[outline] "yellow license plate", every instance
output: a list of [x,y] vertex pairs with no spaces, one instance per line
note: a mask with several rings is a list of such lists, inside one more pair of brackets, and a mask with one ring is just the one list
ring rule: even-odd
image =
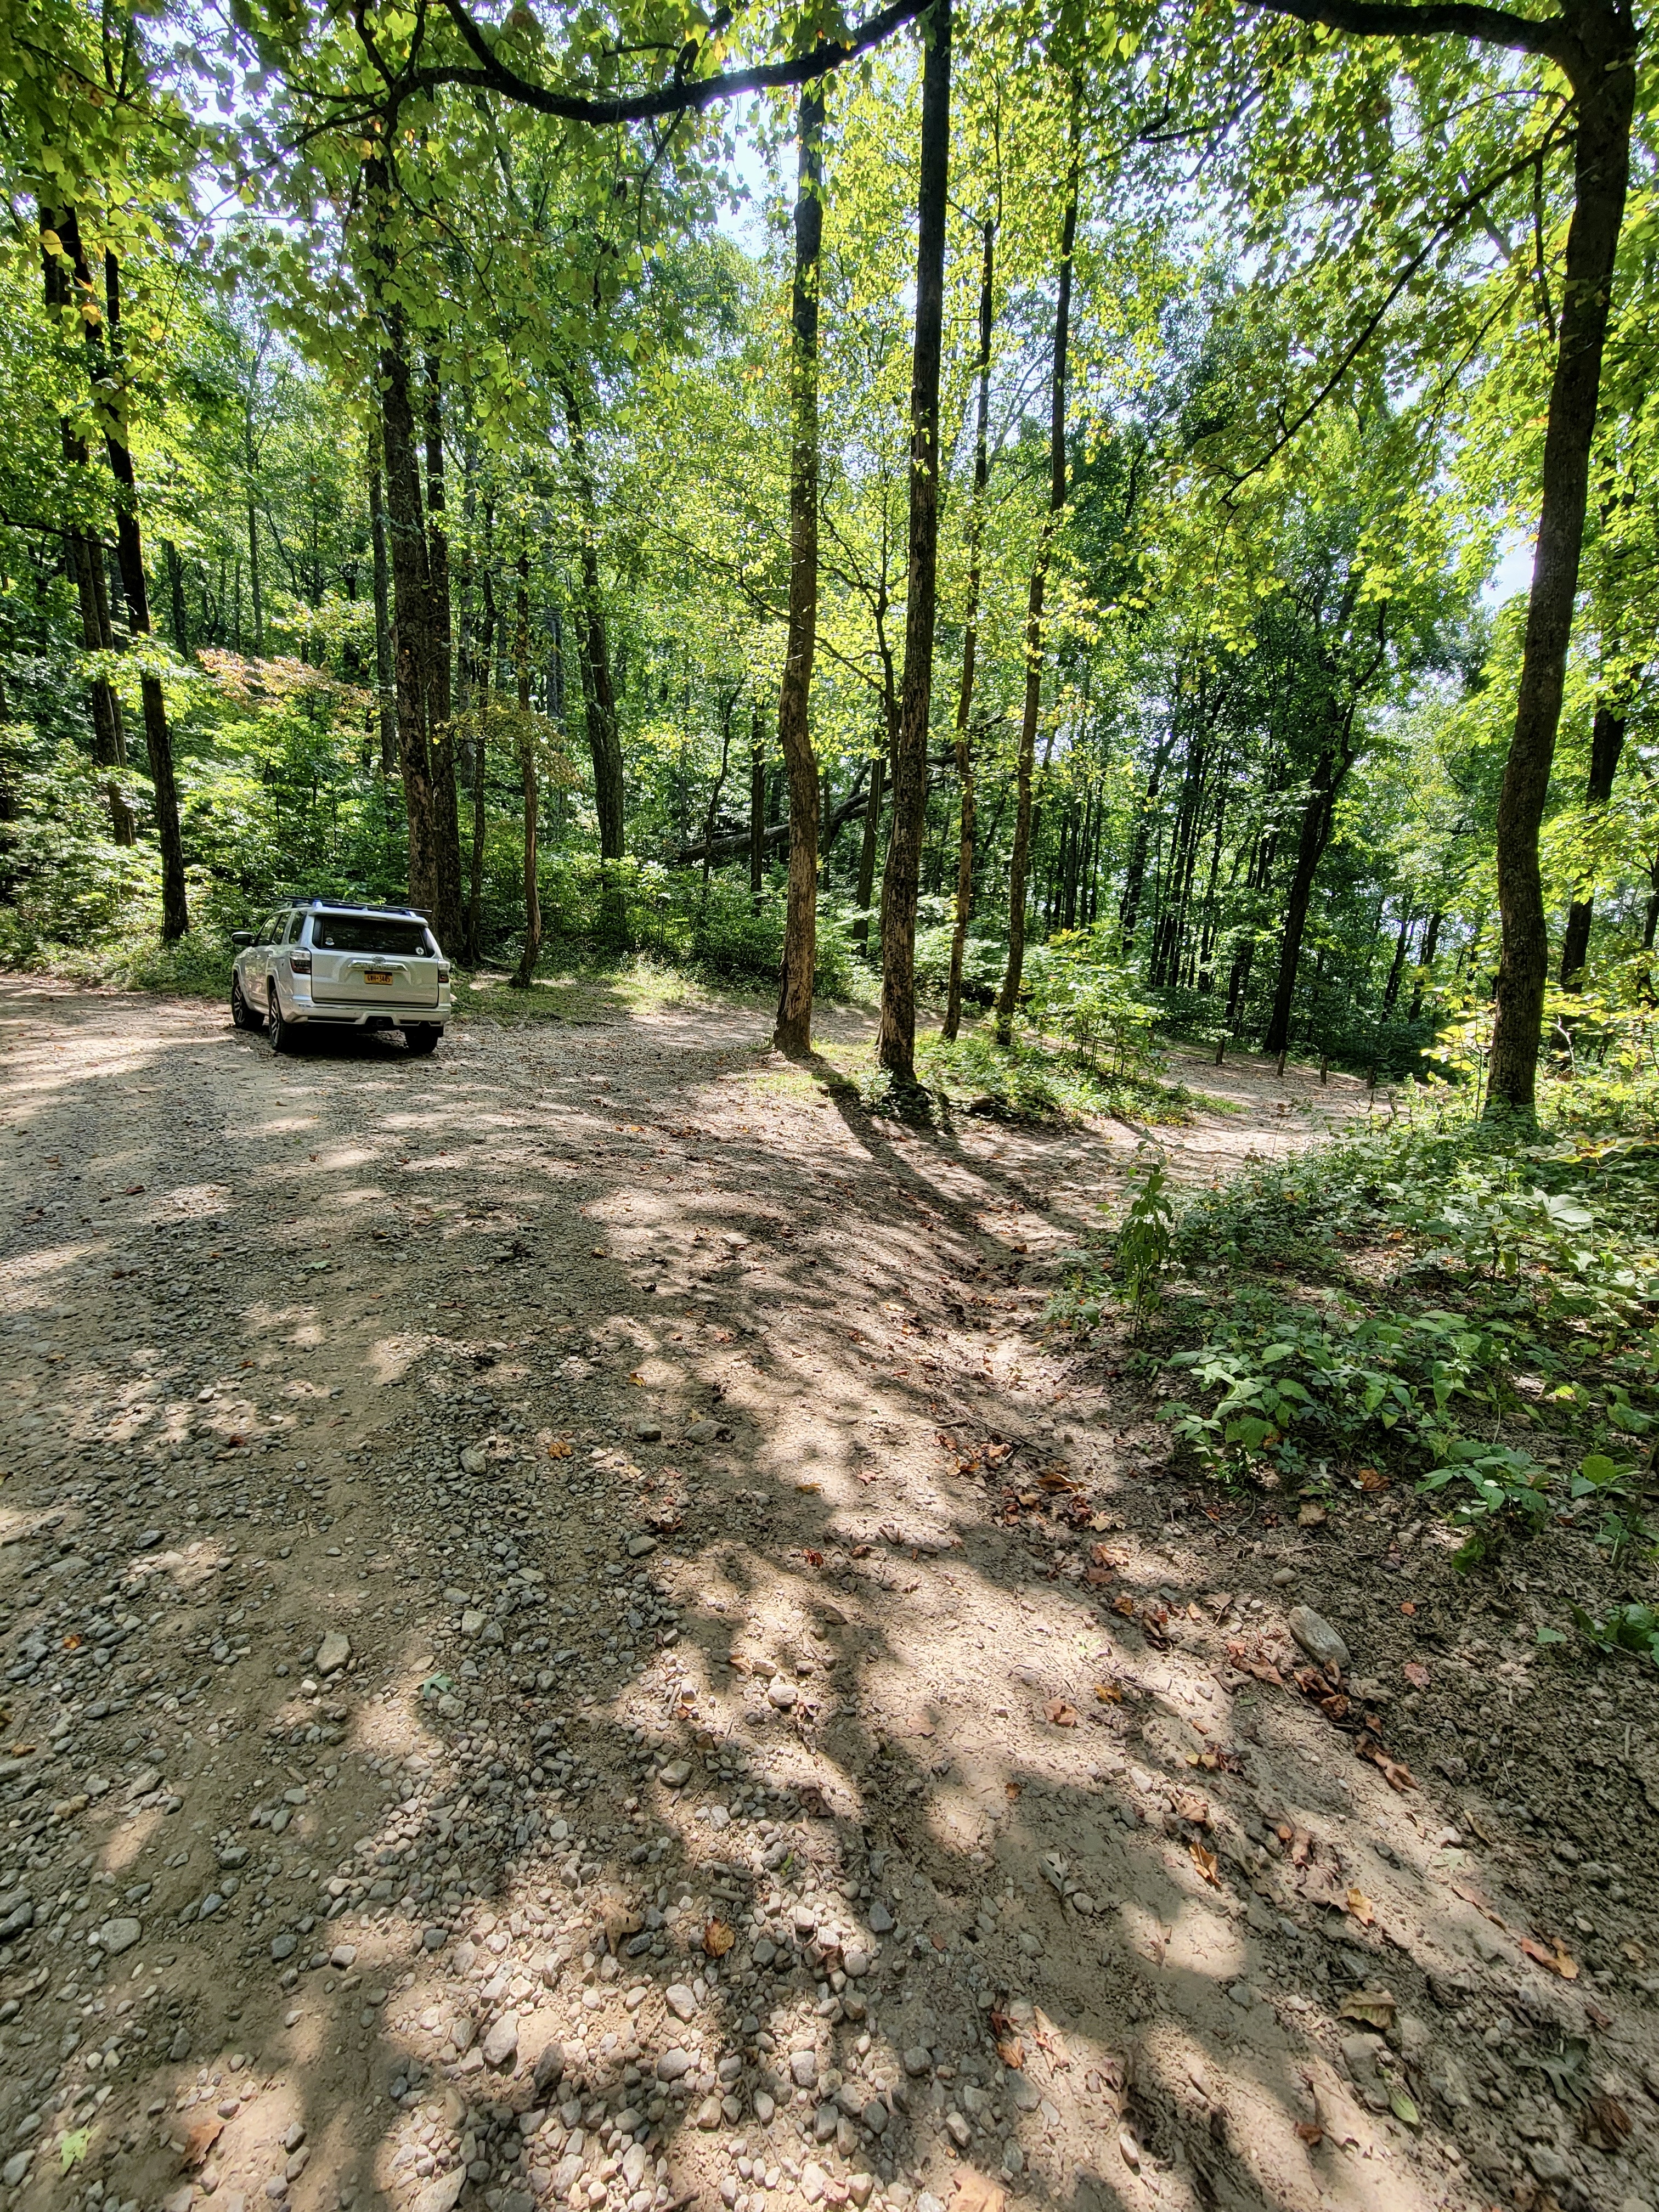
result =
[[367,983],[373,984],[390,985],[393,979],[392,971],[384,969],[369,969],[364,971],[364,979]]

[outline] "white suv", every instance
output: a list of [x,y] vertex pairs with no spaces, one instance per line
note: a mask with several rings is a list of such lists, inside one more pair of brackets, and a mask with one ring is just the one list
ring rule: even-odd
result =
[[268,1028],[274,1050],[289,1050],[298,1027],[400,1028],[410,1052],[426,1054],[435,1048],[451,1011],[451,969],[421,914],[410,908],[371,908],[313,898],[285,907],[270,915],[257,930],[232,933],[239,950],[234,964],[230,994],[233,1021],[242,1029]]

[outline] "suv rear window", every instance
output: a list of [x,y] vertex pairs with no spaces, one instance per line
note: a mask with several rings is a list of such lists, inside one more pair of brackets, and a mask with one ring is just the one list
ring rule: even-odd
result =
[[432,950],[424,926],[417,922],[370,915],[319,915],[313,919],[312,941],[315,947],[351,953],[403,957],[430,957]]

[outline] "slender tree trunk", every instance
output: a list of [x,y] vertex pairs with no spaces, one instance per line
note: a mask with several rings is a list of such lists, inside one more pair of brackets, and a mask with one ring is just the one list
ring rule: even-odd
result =
[[1067,496],[1066,439],[1066,386],[1073,270],[1079,179],[1079,112],[1074,92],[1066,198],[1063,217],[1051,389],[1050,500],[1030,580],[1024,643],[1025,689],[1016,772],[1016,817],[1010,867],[1008,958],[994,1015],[997,1041],[1006,1048],[1012,1041],[1013,1018],[1023,981],[1027,879],[1032,832],[1032,781],[1043,668],[1043,617],[1047,577],[1054,537]]
[[1418,969],[1408,1012],[1408,1020],[1414,1024],[1419,1018],[1425,987],[1431,977],[1443,915],[1437,910],[1429,915],[1419,954]]
[[1548,963],[1548,942],[1538,842],[1559,724],[1581,552],[1601,362],[1628,179],[1630,131],[1635,96],[1633,36],[1627,14],[1597,5],[1571,18],[1585,56],[1576,70],[1575,204],[1567,239],[1557,353],[1545,439],[1540,519],[1514,730],[1498,805],[1496,873],[1502,933],[1486,1115],[1533,1119]]
[[430,691],[427,678],[430,631],[429,580],[403,310],[395,301],[386,312],[387,331],[381,354],[381,406],[390,559],[394,596],[394,690],[398,744],[408,827],[410,896],[413,904],[435,919],[439,899],[435,852],[432,763],[428,725]]
[[960,790],[957,890],[943,1036],[954,1042],[959,1031],[966,934],[972,911],[976,799],[971,732],[971,712],[975,689],[982,570],[982,539],[985,498],[988,477],[988,414],[994,309],[995,222],[988,216],[981,224],[982,256],[979,318],[978,382],[975,463],[969,521],[969,577],[961,676],[955,732],[955,757]]
[[894,781],[892,823],[884,884],[882,925],[883,983],[878,1051],[879,1063],[902,1086],[915,1085],[915,945],[919,864],[926,804],[926,781],[937,601],[939,377],[942,346],[943,281],[948,193],[951,40],[951,0],[934,0],[922,20],[926,41],[921,140],[918,264],[913,366],[905,656]]
[[453,633],[450,564],[447,525],[442,394],[436,361],[429,355],[425,362],[423,424],[426,475],[426,529],[429,589],[430,629],[427,674],[428,696],[427,722],[432,773],[433,823],[435,907],[433,927],[441,944],[459,940],[464,917],[453,705]]
[[390,582],[381,470],[378,460],[370,471],[369,488],[372,546],[376,687],[380,770],[383,779],[391,779],[398,763],[390,608]]
[[190,641],[184,585],[183,565],[175,545],[169,540],[163,543],[163,552],[168,579],[170,599],[170,616],[173,647],[182,659],[189,659]]
[[[562,388],[569,444],[582,522],[579,640],[589,747],[592,763],[602,863],[622,860],[624,853],[624,809],[623,763],[599,562],[597,503],[580,410],[573,386]],[[607,913],[613,922],[619,915],[614,902],[607,899]]]
[[714,851],[714,827],[730,760],[732,716],[741,691],[741,687],[726,700],[721,718],[721,751],[718,770],[712,787],[705,816],[700,905],[706,908]]
[[1291,881],[1287,897],[1274,1001],[1264,1042],[1264,1051],[1282,1056],[1288,1048],[1291,1011],[1302,945],[1315,877],[1334,827],[1336,802],[1351,760],[1349,747],[1354,710],[1352,705],[1345,713],[1340,750],[1334,743],[1322,753],[1314,772],[1310,795],[1303,813]]
[[[1598,814],[1609,802],[1626,737],[1626,717],[1604,702],[1596,707],[1592,730],[1591,757],[1585,797],[1587,808]],[[1593,909],[1594,878],[1589,878],[1577,885],[1567,915],[1559,979],[1563,988],[1580,990],[1588,952]]]
[[762,708],[757,702],[752,714],[750,783],[749,864],[751,909],[757,914],[760,908],[763,876],[766,787],[764,724]]
[[1390,970],[1386,982],[1382,1007],[1382,1018],[1385,1022],[1394,1012],[1404,969],[1406,949],[1412,916],[1408,909],[1400,922]]
[[[122,344],[119,265],[113,253],[105,255],[107,362],[94,362],[96,386],[109,388],[99,408],[106,421],[106,449],[111,472],[115,480],[118,558],[132,635],[149,638],[152,629],[131,447],[125,362]],[[160,677],[148,671],[140,675],[140,696],[155,807],[162,880],[162,941],[173,942],[190,929],[184,860],[171,734]]]
[[[263,657],[264,651],[262,583],[256,499],[250,484],[246,504],[246,518],[248,547],[249,580],[252,625],[252,650],[254,657]],[[247,463],[251,470],[252,464],[251,449]]]
[[820,793],[808,713],[817,627],[818,447],[817,368],[820,257],[823,224],[822,133],[824,108],[821,86],[803,89],[799,105],[798,194],[794,216],[795,256],[792,301],[792,446],[787,639],[779,707],[779,738],[790,788],[790,829],[785,936],[774,1044],[788,1054],[810,1053],[816,937]]
[[857,887],[859,917],[852,931],[853,940],[862,956],[867,955],[870,911],[874,897],[880,823],[887,782],[887,754],[884,750],[872,759],[870,773],[871,779],[863,821]]
[[514,648],[519,713],[519,753],[524,793],[523,864],[526,925],[522,957],[510,981],[514,988],[530,988],[541,951],[542,922],[539,896],[538,830],[539,795],[535,732],[530,710],[529,601],[530,557],[527,544],[521,547],[518,562]]

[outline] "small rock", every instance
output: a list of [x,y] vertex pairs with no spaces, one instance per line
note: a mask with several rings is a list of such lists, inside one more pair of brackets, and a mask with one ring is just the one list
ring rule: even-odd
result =
[[544,2092],[557,2085],[562,2077],[565,2065],[564,2055],[560,2044],[549,2044],[536,2060],[532,2075],[533,2086],[538,2093]]
[[333,1968],[343,1972],[348,1970],[355,1961],[356,1952],[355,1945],[343,1942],[334,1946],[329,1955],[329,1963]]
[[1525,2155],[1528,2165],[1536,2179],[1547,2186],[1558,2186],[1572,2179],[1572,2166],[1567,2158],[1552,2145],[1542,2143],[1528,2145]]
[[515,2059],[518,2047],[518,2024],[516,2015],[510,2012],[501,2015],[491,2027],[483,2039],[481,2048],[487,2064],[497,2069],[505,2068]]
[[803,2166],[799,2185],[802,2195],[809,2205],[821,2203],[824,2194],[826,2178],[823,2169],[814,2161],[809,2160]]
[[817,2079],[817,2062],[815,2049],[805,2048],[790,2052],[789,2064],[791,2078],[795,2086],[810,2090],[816,2086]]
[[27,2148],[12,2154],[0,2169],[0,2184],[8,2188],[15,2188],[21,2185],[28,2172],[33,2154],[32,2148]]
[[798,1700],[799,1692],[796,1684],[781,1674],[772,1680],[767,1692],[768,1701],[778,1711],[786,1711],[793,1709]]
[[878,1899],[871,1906],[868,1917],[868,1923],[872,1933],[882,1936],[890,1932],[895,1925],[892,1913],[884,1902]]
[[776,2112],[775,2101],[768,2092],[763,2089],[756,2091],[752,2101],[756,2119],[763,2128],[769,2126]]
[[702,1444],[719,1439],[720,1424],[712,1419],[702,1418],[689,1425],[684,1432],[687,1442]]
[[868,2203],[874,2186],[874,2177],[867,2172],[858,2172],[849,2176],[848,2184],[849,2196],[854,2204],[862,2209]]
[[142,1925],[136,1917],[120,1917],[106,1921],[98,1931],[100,1947],[109,1956],[118,1956],[139,1942],[142,1936]]
[[659,2058],[655,2070],[657,2080],[670,2084],[683,2078],[691,2069],[691,2060],[689,2053],[678,2046],[666,2050]]
[[1294,1571],[1287,1566],[1280,1566],[1273,1571],[1270,1580],[1273,1587],[1282,1589],[1289,1587],[1295,1579]]
[[705,2099],[698,2109],[695,2121],[700,2130],[711,2132],[720,2125],[722,2116],[720,2102],[715,2096],[710,2095]]
[[879,2098],[871,2098],[864,2105],[860,2114],[860,2124],[872,2134],[879,2136],[885,2130],[889,2117],[886,2106]]
[[1348,1666],[1350,1655],[1346,1645],[1336,1630],[1309,1606],[1299,1605],[1291,1609],[1285,1622],[1297,1644],[1319,1666],[1340,1671]]
[[484,1473],[488,1465],[487,1453],[482,1445],[464,1446],[459,1452],[459,1464],[461,1471],[465,1474],[477,1475]]
[[683,2023],[691,2020],[697,2010],[696,1999],[690,1987],[682,1982],[669,1985],[665,1993],[665,2003],[671,2013]]
[[1078,1913],[1085,1917],[1092,1916],[1098,1909],[1096,1899],[1090,1894],[1080,1890],[1073,1893],[1069,1900],[1072,1906]]
[[945,2126],[952,2141],[959,2149],[965,2149],[970,2145],[972,2131],[969,2122],[960,2112],[951,2109],[945,2114]]
[[902,2057],[905,2073],[912,2078],[922,2078],[932,2071],[933,2061],[931,2050],[918,2045],[907,2049]]
[[272,1960],[281,1962],[292,1957],[297,1948],[298,1938],[293,1932],[285,1930],[272,1937],[270,1948]]
[[634,1435],[638,1441],[645,1443],[655,1443],[660,1441],[662,1434],[660,1422],[644,1417],[634,1423]]
[[318,1649],[315,1664],[319,1675],[325,1678],[345,1666],[351,1656],[351,1647],[349,1638],[341,1632],[332,1631],[325,1635]]
[[660,1771],[659,1779],[665,1788],[673,1790],[681,1789],[690,1778],[691,1769],[689,1760],[672,1760]]
[[653,1536],[644,1534],[637,1534],[629,1539],[626,1548],[629,1558],[637,1559],[645,1557],[653,1553],[657,1547],[657,1540]]
[[871,1956],[866,1950],[855,1945],[843,1950],[842,1964],[849,1978],[859,1979],[868,1974],[872,1963]]

